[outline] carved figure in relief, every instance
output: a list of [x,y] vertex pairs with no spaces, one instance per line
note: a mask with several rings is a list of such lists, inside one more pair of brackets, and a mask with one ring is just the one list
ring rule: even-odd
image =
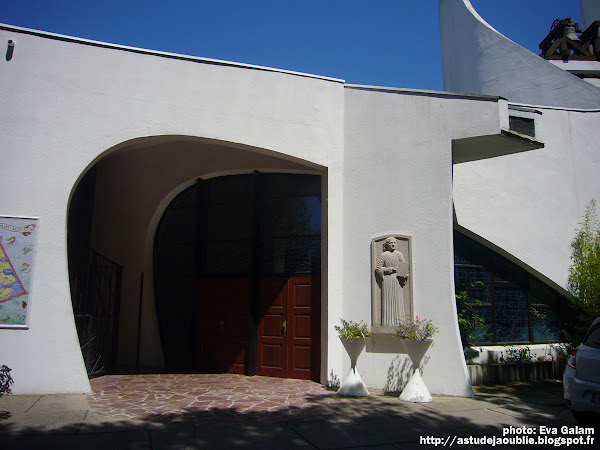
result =
[[375,271],[381,282],[381,326],[397,326],[404,316],[403,287],[409,277],[408,272],[408,266],[402,253],[396,249],[397,245],[397,240],[393,237],[388,237],[383,244],[383,251],[378,259]]

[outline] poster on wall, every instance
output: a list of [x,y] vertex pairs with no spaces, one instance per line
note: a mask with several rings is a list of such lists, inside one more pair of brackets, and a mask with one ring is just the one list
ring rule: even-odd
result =
[[32,279],[36,250],[36,240],[38,228],[38,218],[0,216],[0,328],[28,328],[31,306],[31,293]]

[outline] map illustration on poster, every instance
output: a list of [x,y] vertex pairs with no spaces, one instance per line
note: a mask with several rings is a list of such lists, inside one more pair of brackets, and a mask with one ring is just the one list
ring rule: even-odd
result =
[[28,328],[28,323],[31,307],[31,285],[36,249],[36,243],[38,219],[30,218],[0,216],[0,328]]

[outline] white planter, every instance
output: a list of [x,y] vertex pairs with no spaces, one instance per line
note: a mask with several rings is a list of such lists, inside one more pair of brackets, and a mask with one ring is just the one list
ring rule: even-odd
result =
[[360,338],[347,338],[339,336],[351,361],[351,368],[343,383],[337,392],[338,395],[349,396],[368,396],[369,394],[368,390],[361,378],[356,368],[357,361],[366,344],[366,339]]
[[432,402],[433,399],[422,379],[419,367],[423,358],[433,341],[431,340],[417,340],[401,339],[403,345],[413,365],[414,371],[408,382],[405,386],[400,396],[400,400],[411,402]]

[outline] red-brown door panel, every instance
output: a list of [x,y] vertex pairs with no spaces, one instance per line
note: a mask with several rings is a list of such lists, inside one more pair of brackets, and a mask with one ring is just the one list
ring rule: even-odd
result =
[[249,338],[251,287],[251,279],[247,277],[217,277],[213,278],[204,278],[199,281],[199,292],[197,354],[198,368],[207,372],[246,373]]
[[259,317],[257,343],[257,374],[265,376],[285,377],[286,349],[285,332],[286,324],[286,307],[287,299],[286,280],[278,277],[269,277],[260,279],[258,306]]

